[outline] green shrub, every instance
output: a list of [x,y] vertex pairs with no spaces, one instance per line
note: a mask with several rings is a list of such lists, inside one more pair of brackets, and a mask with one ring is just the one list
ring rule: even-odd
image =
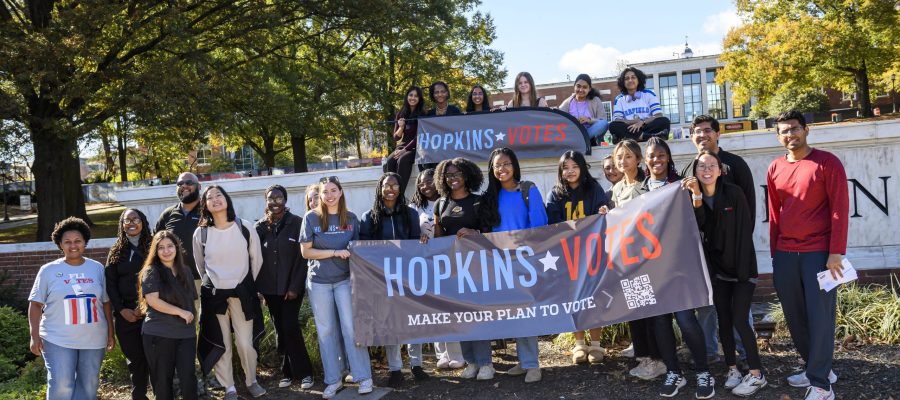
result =
[[[27,317],[11,307],[3,306],[0,309],[0,359],[13,364],[16,368],[23,365],[30,352],[29,346],[30,340],[30,335]],[[10,376],[5,376],[5,368],[0,374],[0,382],[12,377]],[[16,375],[14,370],[12,375]]]
[[45,393],[46,373],[43,358],[37,358],[25,364],[17,378],[0,384],[0,400],[42,399],[46,397]]
[[[599,340],[601,347],[608,347],[615,344],[619,341],[630,337],[629,331],[627,323],[620,323],[602,328],[602,336]],[[566,350],[571,349],[575,344],[575,338],[573,333],[561,333],[554,338],[553,343],[558,348]],[[586,332],[586,339],[594,340],[590,336],[589,332]]]
[[[836,329],[835,336],[839,339],[854,338],[858,340],[875,342],[893,345],[900,344],[900,297],[898,293],[900,289],[900,281],[892,274],[890,287],[876,284],[862,285],[855,282],[839,286],[837,296]],[[776,337],[789,337],[782,308],[778,306],[771,314],[772,319],[776,322]]]
[[16,377],[17,375],[18,366],[13,362],[4,356],[0,355],[0,382],[4,382],[11,379]]
[[102,362],[100,373],[101,381],[109,383],[126,385],[130,383],[130,377],[127,365],[127,361],[121,350],[119,343],[118,342],[112,351],[107,351]]

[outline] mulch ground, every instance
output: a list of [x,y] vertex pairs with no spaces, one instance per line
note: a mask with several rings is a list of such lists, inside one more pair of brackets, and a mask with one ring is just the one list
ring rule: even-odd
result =
[[[619,347],[610,352],[614,355],[595,365],[571,365],[569,350],[556,348],[548,337],[540,341],[543,381],[535,384],[525,384],[522,377],[505,376],[504,372],[515,365],[515,344],[511,343],[508,349],[494,351],[493,361],[498,373],[492,381],[463,380],[456,377],[459,371],[437,371],[428,381],[416,382],[406,369],[407,379],[402,386],[388,394],[384,399],[463,399],[467,400],[528,399],[646,399],[661,398],[656,394],[662,380],[643,381],[628,375],[627,370],[636,364],[632,359],[618,356]],[[839,399],[900,399],[900,346],[861,344],[837,344],[834,367],[840,378],[834,389]],[[801,361],[788,340],[774,339],[770,341],[760,341],[763,365],[767,371],[768,386],[755,395],[754,399],[802,399],[806,390],[788,386],[785,379],[801,366]],[[310,391],[301,391],[297,385],[287,388],[276,388],[279,377],[277,369],[261,367],[260,381],[269,391],[263,400],[306,399],[319,399],[324,388],[320,377],[316,378],[317,385]],[[738,398],[722,388],[725,365],[718,362],[710,366],[717,379],[716,398]],[[688,362],[682,365],[688,380],[688,386],[675,399],[694,399],[695,377]],[[102,399],[128,399],[126,387],[111,387],[107,385],[101,393]],[[373,371],[376,386],[384,386],[387,382],[387,369],[383,363],[375,362]],[[425,370],[433,372],[435,357],[425,357]],[[221,398],[224,392],[215,389],[208,398]],[[355,385],[349,385],[343,390],[355,392]],[[241,398],[250,399],[241,387]],[[242,381],[242,376],[236,371],[238,381]]]

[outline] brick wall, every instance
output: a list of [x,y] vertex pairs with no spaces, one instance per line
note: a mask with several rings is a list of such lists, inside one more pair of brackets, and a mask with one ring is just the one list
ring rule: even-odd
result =
[[[61,250],[51,250],[43,249],[36,251],[25,251],[4,253],[0,254],[0,270],[9,277],[0,284],[3,288],[15,287],[16,298],[27,299],[36,276],[41,266],[51,261],[62,257]],[[107,257],[109,246],[92,247],[92,246],[85,251],[85,256],[105,264]]]

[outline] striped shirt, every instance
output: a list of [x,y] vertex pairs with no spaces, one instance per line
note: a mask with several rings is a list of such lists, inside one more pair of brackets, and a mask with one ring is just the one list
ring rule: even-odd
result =
[[72,349],[101,349],[107,345],[107,322],[103,310],[103,303],[109,301],[106,291],[104,268],[99,262],[88,258],[80,265],[74,266],[67,263],[63,257],[42,266],[35,280],[28,300],[43,304],[39,333],[41,338],[59,346]]
[[653,91],[646,89],[641,91],[636,92],[634,96],[623,94],[618,95],[615,100],[613,115],[613,120],[617,120],[646,119],[653,115],[662,114],[661,106],[658,98]]

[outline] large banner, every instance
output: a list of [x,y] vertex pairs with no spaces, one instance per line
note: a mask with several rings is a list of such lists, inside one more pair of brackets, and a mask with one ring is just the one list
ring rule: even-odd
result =
[[469,236],[459,240],[454,237],[436,238],[424,245],[414,241],[358,241],[351,244],[351,278],[356,341],[365,345],[375,345],[522,337],[568,332],[613,324],[712,304],[710,284],[697,227],[688,195],[674,184],[635,199],[603,216],[597,215],[578,220],[525,230]]
[[486,161],[494,148],[508,147],[514,150],[519,159],[525,159],[549,157],[557,158],[566,151],[574,149],[589,155],[591,149],[585,128],[570,114],[555,109],[543,108],[520,108],[500,112],[434,117],[418,118],[417,164],[434,163],[457,157],[464,157],[475,162]]

